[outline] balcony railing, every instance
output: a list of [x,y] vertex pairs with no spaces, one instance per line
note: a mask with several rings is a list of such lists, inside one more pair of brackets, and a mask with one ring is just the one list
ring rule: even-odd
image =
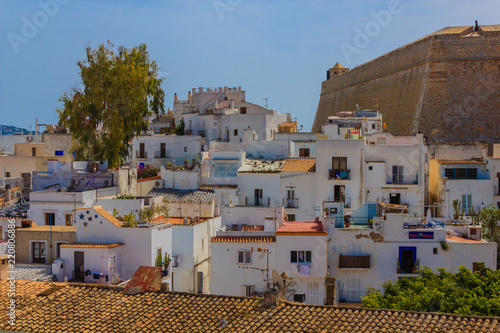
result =
[[270,205],[270,198],[268,197],[261,198],[253,197],[246,197],[245,200],[245,205],[248,206],[256,206],[269,207]]
[[399,260],[398,258],[397,264],[398,262],[397,273],[398,274],[417,274],[418,270],[420,269],[419,264],[419,259],[417,259],[414,263],[406,264],[401,265]]
[[406,176],[395,174],[387,174],[386,180],[386,184],[406,184],[404,185],[418,184],[418,177],[417,175],[411,176]]
[[293,199],[283,199],[283,206],[286,208],[299,208],[299,199],[297,198]]
[[370,255],[342,255],[342,253],[339,257],[339,268],[370,268]]
[[161,151],[155,151],[154,154],[154,158],[167,158],[166,152],[163,152],[163,155]]
[[136,158],[145,159],[149,158],[146,156],[148,156],[147,151],[144,151],[142,155],[141,155],[140,151],[136,151]]
[[328,179],[331,180],[350,180],[350,170],[346,170],[342,171],[329,169],[328,172]]

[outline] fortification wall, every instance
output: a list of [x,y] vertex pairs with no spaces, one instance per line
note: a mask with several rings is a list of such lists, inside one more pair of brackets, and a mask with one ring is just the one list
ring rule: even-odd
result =
[[330,115],[347,110],[355,110],[357,104],[361,108],[377,108],[383,115],[388,131],[396,135],[411,135],[421,131],[430,141],[441,142],[470,142],[475,141],[500,142],[500,31],[490,29],[486,32],[472,34],[472,27],[458,27],[442,29],[454,29],[454,33],[439,34],[439,32],[425,37],[323,82],[320,99],[312,131],[317,131]]

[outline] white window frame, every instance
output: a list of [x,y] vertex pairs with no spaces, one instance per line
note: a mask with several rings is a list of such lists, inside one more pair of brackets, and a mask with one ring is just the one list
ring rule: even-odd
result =
[[[246,264],[251,264],[252,262],[252,254],[250,249],[239,249],[237,252],[237,263],[245,265]],[[243,257],[242,261],[240,261],[240,253],[243,253]]]
[[[298,261],[292,261],[292,259],[290,256],[291,262],[291,263],[304,264],[308,264],[312,263],[312,251],[302,250],[292,250],[291,253],[296,252],[296,260]],[[308,262],[307,259],[307,252],[309,252],[310,259]]]

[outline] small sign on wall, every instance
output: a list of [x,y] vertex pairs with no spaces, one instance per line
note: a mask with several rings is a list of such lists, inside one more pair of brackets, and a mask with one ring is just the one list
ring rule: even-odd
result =
[[409,234],[409,239],[434,239],[434,232],[424,232],[414,231],[410,231]]

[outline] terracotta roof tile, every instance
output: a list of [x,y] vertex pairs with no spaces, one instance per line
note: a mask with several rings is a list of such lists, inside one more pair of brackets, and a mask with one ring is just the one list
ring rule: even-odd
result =
[[315,172],[316,164],[316,159],[314,158],[287,158],[284,166],[281,171],[284,172]]
[[264,225],[242,225],[241,231],[264,231]]
[[250,242],[254,243],[263,242],[275,242],[276,238],[273,236],[216,236],[212,237],[211,242]]
[[438,162],[443,165],[453,165],[460,164],[479,165],[483,165],[487,164],[486,162],[475,160],[470,159],[460,160],[447,160],[442,159],[438,160]]
[[237,189],[237,185],[223,184],[203,184],[205,185],[200,185],[199,188],[201,190],[205,190],[222,189]]
[[280,226],[276,232],[276,235],[283,235],[299,233],[299,234],[306,233],[317,234],[321,233],[326,235],[327,233],[323,227],[322,222],[318,221],[301,221],[299,222],[284,222],[281,227]]
[[61,247],[68,248],[107,248],[107,249],[116,247],[124,245],[124,243],[96,243],[86,242],[83,242],[79,243],[75,243],[61,244]]
[[[285,301],[277,307],[263,307],[261,298],[250,298],[171,292],[149,291],[133,295],[124,295],[119,287],[25,281],[16,281],[16,326],[10,326],[7,321],[6,308],[9,301],[8,292],[9,282],[0,280],[0,330],[30,332],[155,332],[161,331],[178,332],[388,332],[500,332],[500,319],[496,317],[477,317],[446,314],[410,312],[409,311],[368,309],[299,304]],[[223,319],[227,326],[224,330],[221,326]]]

